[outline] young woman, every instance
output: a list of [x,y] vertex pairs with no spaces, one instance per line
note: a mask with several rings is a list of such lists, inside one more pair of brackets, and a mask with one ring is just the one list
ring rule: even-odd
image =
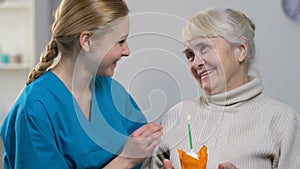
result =
[[[139,168],[139,164],[151,153],[155,146],[159,144],[162,127],[155,123],[147,124],[144,116],[132,98],[121,85],[110,77],[114,74],[114,69],[119,59],[123,56],[128,56],[130,53],[126,39],[129,32],[129,21],[127,4],[122,0],[63,0],[57,10],[55,20],[52,27],[52,37],[40,61],[29,76],[26,87],[16,101],[1,128],[1,134],[4,145],[4,168],[36,169],[47,168],[57,169],[76,168]],[[60,60],[57,64],[53,64],[56,57]]]

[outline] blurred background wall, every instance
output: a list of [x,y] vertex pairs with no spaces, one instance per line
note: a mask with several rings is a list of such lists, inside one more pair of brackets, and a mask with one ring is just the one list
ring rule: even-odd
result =
[[[189,99],[198,96],[201,92],[189,72],[186,61],[182,53],[183,47],[181,39],[181,32],[187,20],[194,15],[200,10],[213,7],[222,8],[233,8],[242,11],[250,17],[256,25],[256,43],[257,49],[256,66],[259,71],[264,83],[264,93],[281,101],[290,105],[300,113],[300,93],[298,87],[300,83],[299,75],[300,71],[298,64],[300,61],[300,23],[292,20],[287,17],[283,11],[281,0],[268,0],[264,1],[256,0],[249,1],[231,0],[218,1],[214,0],[127,0],[130,9],[131,21],[131,29],[128,41],[131,49],[131,56],[125,59],[122,59],[118,66],[114,77],[122,83],[134,97],[138,103],[150,120],[159,120],[161,114],[179,101]],[[36,12],[35,19],[36,23],[35,27],[36,31],[35,40],[35,58],[36,62],[49,40],[51,27],[53,20],[54,9],[59,4],[60,0],[36,0]],[[17,71],[12,72],[0,72],[1,80],[0,90],[1,106],[0,104],[1,120],[5,116],[26,80],[27,72],[18,78],[14,78]],[[8,83],[4,83],[8,78],[12,78]]]

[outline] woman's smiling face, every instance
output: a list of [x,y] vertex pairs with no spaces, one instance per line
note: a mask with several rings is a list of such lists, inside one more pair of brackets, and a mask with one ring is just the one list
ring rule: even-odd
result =
[[[103,36],[95,34],[90,42],[91,42],[89,55],[90,55],[89,60],[87,65],[90,67],[97,67],[97,74],[103,76],[113,76],[115,67],[116,67],[117,63],[121,58],[121,57],[125,56],[125,57],[130,55],[130,50],[127,42],[127,38],[129,33],[129,25],[130,23],[129,16],[125,16],[127,17],[120,18],[120,22],[118,22],[114,25],[112,26],[111,31]],[[97,38],[97,36],[101,37],[102,38]]]
[[205,93],[210,95],[222,93],[228,91],[237,87],[241,85],[243,79],[240,75],[239,71],[241,66],[239,60],[240,51],[238,45],[234,45],[228,42],[228,41],[221,37],[205,38],[200,37],[191,40],[184,44],[186,47],[184,51],[188,61],[190,69],[193,75],[205,92]]

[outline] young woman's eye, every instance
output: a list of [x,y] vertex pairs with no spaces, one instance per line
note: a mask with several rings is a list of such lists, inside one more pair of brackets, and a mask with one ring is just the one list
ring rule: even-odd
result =
[[189,62],[192,62],[193,61],[195,56],[194,52],[190,51],[186,51],[185,54],[185,55]]
[[120,45],[121,45],[125,43],[126,41],[126,39],[124,39],[118,42]]

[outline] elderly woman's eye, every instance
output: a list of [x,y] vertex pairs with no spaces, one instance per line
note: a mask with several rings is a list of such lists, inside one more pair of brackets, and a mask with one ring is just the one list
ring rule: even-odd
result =
[[193,61],[195,56],[194,52],[190,51],[186,51],[185,54],[185,55],[189,62],[192,62]]
[[200,46],[200,53],[203,54],[207,53],[210,47],[209,45],[204,44]]

